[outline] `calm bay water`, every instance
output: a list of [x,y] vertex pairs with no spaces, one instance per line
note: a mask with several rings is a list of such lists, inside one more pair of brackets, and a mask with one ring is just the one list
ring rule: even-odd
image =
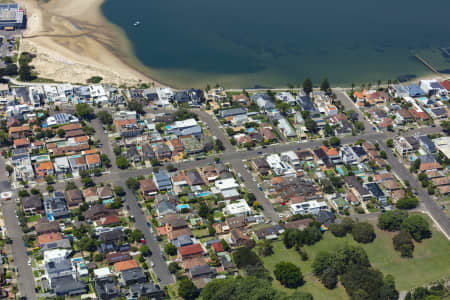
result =
[[[420,76],[430,72],[414,58],[416,52],[434,62],[437,69],[450,69],[450,59],[442,57],[439,47],[450,47],[450,23],[449,18],[450,0],[378,0],[374,1],[356,0],[324,0],[320,1],[288,0],[134,0],[107,0],[102,7],[105,17],[123,29],[134,48],[135,54],[140,61],[151,70],[151,74],[154,78],[177,87],[204,86],[219,83],[227,87],[251,87],[258,85],[267,87],[284,86],[289,83],[296,84],[308,76],[318,83],[323,77],[328,77],[333,85],[349,85],[353,82],[357,84],[392,79],[408,74]],[[138,20],[142,23],[134,28],[133,23]]]

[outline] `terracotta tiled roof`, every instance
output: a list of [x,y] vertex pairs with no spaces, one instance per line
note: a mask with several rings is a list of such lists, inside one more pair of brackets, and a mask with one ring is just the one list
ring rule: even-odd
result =
[[61,233],[57,232],[56,233],[52,232],[52,233],[43,234],[38,236],[37,239],[38,245],[49,242],[57,241],[62,239],[62,237]]
[[84,190],[83,191],[83,195],[85,198],[95,196],[97,196],[97,191],[96,187],[90,187],[92,188],[88,188]]
[[201,254],[204,252],[204,251],[201,245],[199,244],[193,244],[191,245],[183,246],[179,248],[178,249],[179,254],[183,257],[192,255]]
[[424,171],[436,169],[442,169],[442,166],[437,162],[433,162],[431,163],[422,163],[420,166],[420,171]]
[[135,119],[131,119],[129,120],[114,120],[114,125],[118,128],[125,127],[127,125],[133,124],[137,124]]
[[283,177],[279,176],[277,177],[273,177],[271,183],[274,184],[278,184],[284,181]]
[[85,156],[86,162],[86,163],[90,165],[92,164],[96,164],[100,163],[100,156],[97,154],[89,154],[91,155],[87,155]]
[[198,266],[206,265],[206,260],[202,257],[196,257],[198,258],[194,258],[186,260],[182,263],[184,270],[188,270]]
[[97,153],[97,149],[95,148],[93,149],[91,149],[83,151],[84,154],[86,155],[90,154],[94,154]]
[[80,136],[74,137],[74,141],[77,143],[87,142],[89,139],[88,137],[84,135],[85,136]]
[[449,91],[450,91],[450,80],[446,80],[442,82],[441,81],[441,85],[446,89]]
[[126,270],[137,268],[139,267],[138,263],[135,260],[131,259],[129,260],[123,261],[115,263],[114,265],[114,269],[116,272],[120,272]]
[[10,127],[9,130],[9,134],[15,133],[27,131],[32,129],[30,127],[28,124],[26,124],[22,126]]
[[36,171],[51,170],[53,170],[53,165],[51,161],[45,161],[47,162],[36,163],[35,166]]
[[75,123],[73,124],[69,124],[61,126],[60,128],[64,130],[65,131],[70,131],[75,130],[83,128],[82,127],[80,123]]
[[224,250],[221,243],[219,242],[215,243],[210,246],[214,249],[215,252],[223,252]]
[[15,139],[13,142],[15,147],[16,146],[22,146],[29,145],[30,143],[30,141],[26,138],[23,138],[19,139]]

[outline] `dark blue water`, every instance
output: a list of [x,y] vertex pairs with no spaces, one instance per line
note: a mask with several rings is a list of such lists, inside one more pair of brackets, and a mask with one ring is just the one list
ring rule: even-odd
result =
[[[222,83],[225,87],[284,86],[288,83],[297,84],[308,76],[317,82],[327,76],[334,85],[347,85],[355,83],[383,81],[407,74],[420,76],[429,73],[413,56],[417,52],[433,61],[438,69],[449,69],[450,61],[442,57],[438,48],[450,46],[450,0],[371,0],[314,1],[292,0],[134,0],[107,0],[102,7],[105,16],[124,30],[132,44],[137,58],[150,69],[154,78],[179,87],[198,86],[203,88],[207,84]],[[136,19],[142,22],[138,27],[131,26]]]

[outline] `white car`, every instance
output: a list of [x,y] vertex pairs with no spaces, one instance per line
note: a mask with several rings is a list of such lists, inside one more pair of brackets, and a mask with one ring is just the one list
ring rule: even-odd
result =
[[152,261],[150,261],[151,267],[154,267],[154,262]]

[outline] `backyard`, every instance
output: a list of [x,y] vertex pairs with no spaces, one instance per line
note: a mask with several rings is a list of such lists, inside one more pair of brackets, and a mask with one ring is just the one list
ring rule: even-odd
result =
[[[401,291],[410,289],[442,278],[450,274],[450,265],[442,262],[450,261],[450,245],[444,235],[433,228],[433,237],[420,243],[415,243],[414,257],[411,259],[401,258],[399,253],[394,250],[392,242],[393,233],[386,232],[376,229],[377,236],[374,242],[369,244],[357,244],[349,234],[343,238],[336,238],[330,232],[325,233],[321,241],[312,246],[308,246],[303,248],[308,254],[308,261],[302,261],[299,254],[293,249],[286,249],[282,241],[278,241],[274,242],[274,255],[266,257],[261,257],[267,269],[272,272],[279,261],[289,261],[299,266],[304,276],[305,284],[298,290],[311,293],[315,300],[338,299],[348,299],[344,288],[340,285],[336,288],[332,290],[326,289],[313,275],[311,269],[311,265],[317,253],[321,251],[332,251],[346,244],[355,245],[361,245],[366,251],[373,266],[383,272],[385,275],[390,274],[395,277],[397,290]],[[277,288],[287,291],[292,291],[281,286],[278,281],[274,280],[273,285]]]

